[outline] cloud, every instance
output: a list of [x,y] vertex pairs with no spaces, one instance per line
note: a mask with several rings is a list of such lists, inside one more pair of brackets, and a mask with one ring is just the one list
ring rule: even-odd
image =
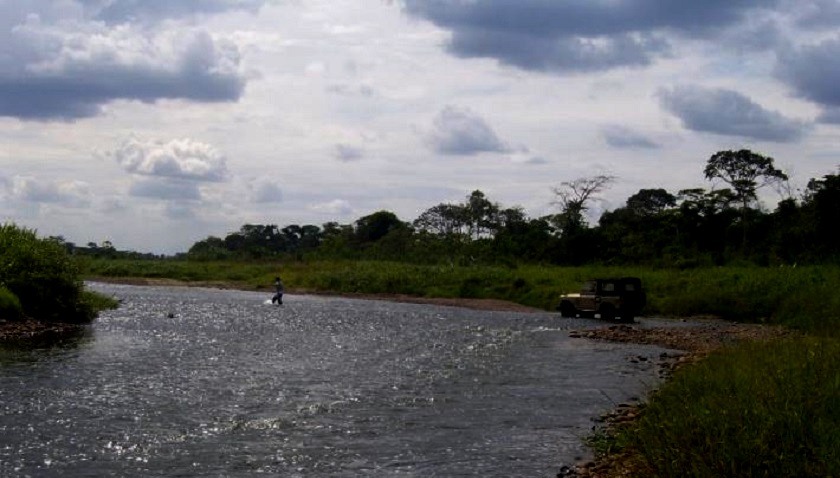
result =
[[132,183],[129,192],[131,196],[137,197],[177,201],[197,201],[201,199],[201,194],[196,183],[167,179],[159,179],[155,180],[147,179],[141,179]]
[[342,96],[353,97],[355,96],[367,98],[373,97],[375,93],[374,89],[370,86],[365,84],[360,85],[342,84],[336,84],[326,87],[326,92]]
[[207,144],[189,139],[179,139],[166,142],[158,141],[142,141],[135,138],[131,138],[123,143],[117,150],[109,154],[129,173],[139,175],[188,180],[216,182],[225,180],[228,174],[225,157],[213,147]]
[[601,128],[601,134],[609,146],[616,148],[641,148],[648,149],[659,148],[658,144],[647,137],[626,127],[618,125],[609,125]]
[[95,18],[110,23],[121,23],[140,20],[153,21],[170,18],[176,18],[201,14],[214,14],[234,10],[243,10],[255,12],[264,4],[266,0],[192,0],[188,2],[167,0],[80,0],[85,5],[92,11]]
[[818,120],[823,123],[836,124],[840,124],[840,107],[831,107],[829,108],[824,108],[822,113],[819,115]]
[[16,176],[10,181],[5,181],[10,199],[34,203],[48,203],[73,208],[83,208],[90,205],[92,195],[88,184],[80,181],[55,181],[41,180],[31,177]]
[[358,160],[364,158],[364,150],[361,148],[356,146],[345,144],[337,144],[335,147],[335,157],[339,160],[345,162],[349,162]]
[[353,213],[354,210],[347,200],[340,199],[336,199],[331,201],[310,206],[310,209],[317,212],[330,215],[347,216]]
[[797,49],[793,48],[786,49],[780,52],[777,68],[777,74],[795,90],[798,95],[822,106],[827,111],[818,119],[825,122],[837,122],[837,110],[840,106],[840,90],[837,86],[840,82],[840,36],[814,45],[808,45]]
[[523,0],[514,2],[505,0],[466,1],[450,0],[404,0],[404,9],[408,14],[426,19],[453,33],[447,49],[456,56],[494,58],[502,63],[529,70],[568,72],[604,70],[619,67],[647,65],[657,58],[670,54],[670,47],[665,38],[669,35],[703,36],[743,21],[751,13],[760,8],[771,8],[778,2],[758,0],[713,0],[701,2],[678,2],[658,0],[609,0],[575,1]]
[[276,182],[264,179],[254,181],[251,185],[252,195],[252,201],[256,203],[278,203],[283,201],[283,195],[282,190]]
[[795,8],[792,9],[795,15],[798,24],[810,28],[826,28],[835,29],[840,21],[840,4],[835,0],[790,0]]
[[244,91],[245,79],[239,68],[240,58],[238,48],[231,42],[215,39],[206,31],[187,28],[157,29],[128,24],[111,25],[86,18],[84,9],[76,2],[55,2],[54,6],[46,7],[44,3],[35,2],[30,6],[0,4],[0,15],[10,15],[0,22],[0,115],[27,120],[71,120],[94,116],[100,113],[103,105],[118,99],[151,102],[163,99],[180,99],[203,102],[237,101]]
[[434,121],[433,131],[427,139],[436,152],[447,155],[472,155],[484,152],[493,152],[502,153],[511,152],[511,148],[503,142],[482,118],[467,109],[460,109],[452,106],[448,106],[439,112]]
[[778,112],[766,109],[740,93],[725,89],[709,89],[696,86],[686,86],[668,89],[662,88],[658,94],[662,107],[681,119],[684,127],[694,131],[778,142],[791,142],[799,140],[810,127],[806,123],[785,117]]

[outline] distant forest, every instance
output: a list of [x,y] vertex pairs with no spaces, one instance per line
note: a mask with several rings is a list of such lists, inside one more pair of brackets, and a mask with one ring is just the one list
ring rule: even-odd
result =
[[[840,174],[829,174],[809,181],[805,190],[793,195],[787,183],[787,175],[773,166],[773,159],[747,150],[718,152],[709,159],[703,172],[706,179],[729,187],[708,190],[701,188],[670,191],[663,189],[641,189],[626,200],[626,206],[603,213],[595,225],[586,222],[587,210],[617,178],[606,175],[580,178],[553,188],[558,213],[532,219],[519,207],[505,207],[489,199],[480,189],[472,192],[460,203],[442,203],[431,207],[409,223],[385,209],[360,218],[351,224],[295,225],[247,224],[223,237],[210,237],[199,241],[178,257],[197,261],[228,260],[376,259],[423,263],[492,264],[541,263],[563,265],[600,264],[690,267],[745,263],[765,265],[838,262],[840,251]],[[106,257],[144,258],[152,255],[118,251],[110,244],[95,245],[74,248],[75,253]],[[772,211],[765,210],[757,200],[757,191],[765,186],[775,188],[783,197]]]

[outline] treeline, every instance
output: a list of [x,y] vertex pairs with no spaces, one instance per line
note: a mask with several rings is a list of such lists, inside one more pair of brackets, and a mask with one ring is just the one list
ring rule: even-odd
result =
[[[784,173],[773,166],[773,159],[747,150],[718,152],[708,159],[704,172],[704,178],[730,186],[722,188],[695,188],[680,190],[642,189],[628,198],[624,206],[604,213],[594,225],[586,221],[588,209],[616,179],[605,175],[570,180],[553,189],[557,213],[532,219],[521,207],[506,207],[490,200],[480,189],[472,192],[461,203],[442,203],[429,208],[412,221],[404,221],[388,210],[375,212],[348,224],[299,225],[247,224],[223,237],[207,237],[175,257],[202,261],[213,260],[314,259],[393,260],[416,263],[485,264],[534,263],[565,265],[597,264],[693,267],[739,263],[760,265],[839,262],[840,247],[835,239],[840,218],[840,174],[829,174],[809,181],[805,190],[793,195]],[[117,249],[109,241],[78,246],[59,237],[50,237],[73,255],[112,259],[162,259],[166,256]],[[757,202],[757,190],[766,186],[775,186],[784,198],[770,211]]]
[[554,191],[558,213],[531,219],[521,207],[505,207],[489,199],[481,190],[472,191],[461,203],[442,203],[431,207],[409,223],[386,209],[360,218],[351,224],[295,225],[284,226],[247,224],[223,238],[211,236],[194,244],[185,255],[188,259],[201,260],[286,258],[399,260],[420,263],[547,263],[560,265],[601,264],[635,264],[684,267],[718,265],[739,262],[763,265],[836,262],[840,256],[840,241],[836,240],[840,219],[840,174],[830,174],[810,180],[804,193],[781,200],[772,212],[764,209],[757,201],[757,189],[773,185],[785,191],[787,176],[773,166],[773,159],[746,150],[718,152],[707,161],[705,179],[724,182],[729,187],[716,189],[692,188],[673,192],[663,189],[642,189],[628,198],[624,206],[602,214],[596,225],[586,222],[586,210],[616,178],[609,176],[595,176],[562,183]]

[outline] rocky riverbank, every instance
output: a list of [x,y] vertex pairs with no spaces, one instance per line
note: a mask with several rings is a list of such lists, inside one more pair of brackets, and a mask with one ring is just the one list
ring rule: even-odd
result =
[[59,341],[69,337],[74,337],[84,332],[86,326],[62,323],[44,322],[31,319],[26,319],[19,321],[14,321],[0,320],[0,344],[7,343],[42,343],[46,342]]

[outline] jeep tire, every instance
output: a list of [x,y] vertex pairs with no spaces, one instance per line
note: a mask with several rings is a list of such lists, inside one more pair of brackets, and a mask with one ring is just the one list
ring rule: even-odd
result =
[[616,311],[614,306],[610,304],[603,304],[599,307],[598,312],[601,319],[611,321],[615,320],[616,316]]
[[575,307],[572,303],[567,301],[562,301],[559,307],[561,317],[572,318],[576,317],[577,311]]

